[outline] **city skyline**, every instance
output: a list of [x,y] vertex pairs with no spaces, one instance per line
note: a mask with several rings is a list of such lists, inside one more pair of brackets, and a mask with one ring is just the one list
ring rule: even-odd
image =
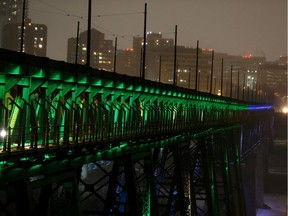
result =
[[[213,49],[217,52],[227,53],[233,55],[243,55],[249,53],[255,56],[260,56],[265,57],[269,61],[277,60],[282,55],[287,55],[287,22],[286,18],[287,4],[285,0],[281,0],[277,2],[263,1],[246,2],[221,0],[216,3],[207,0],[203,2],[193,1],[189,2],[184,0],[178,3],[176,7],[172,1],[161,1],[153,2],[146,1],[147,5],[147,31],[160,32],[167,38],[174,38],[174,26],[178,25],[178,39],[177,44],[192,47],[196,47],[196,41],[200,40],[200,47]],[[51,0],[47,3],[43,1],[29,0],[29,16],[33,22],[46,24],[48,27],[48,38],[47,57],[54,59],[66,61],[67,47],[67,42],[68,38],[76,36],[77,22],[80,21],[80,31],[85,31],[87,28],[87,17],[88,1],[82,1],[70,0],[68,6],[65,0],[57,1]],[[113,40],[118,37],[118,49],[132,48],[132,36],[143,36],[144,8],[145,1],[132,2],[131,0],[123,0],[120,4],[116,1],[92,1],[92,28],[95,28],[104,33],[107,39]],[[97,6],[101,4],[101,8]],[[125,6],[129,3],[129,7]]]

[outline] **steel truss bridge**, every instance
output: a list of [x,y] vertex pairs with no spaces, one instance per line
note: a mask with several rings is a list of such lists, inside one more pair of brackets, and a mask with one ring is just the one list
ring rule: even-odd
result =
[[0,113],[1,117],[0,158],[0,215],[58,215],[150,215],[154,216],[179,215],[249,215],[245,199],[244,181],[242,175],[242,166],[269,139],[271,132],[273,109],[265,104],[254,104],[169,85],[90,68],[85,66],[66,63],[0,49]]

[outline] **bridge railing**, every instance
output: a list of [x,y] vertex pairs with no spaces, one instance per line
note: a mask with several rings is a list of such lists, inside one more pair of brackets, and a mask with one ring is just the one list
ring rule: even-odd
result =
[[220,123],[217,121],[199,121],[177,120],[174,119],[169,121],[165,120],[143,121],[144,120],[129,122],[112,122],[88,124],[76,124],[60,126],[61,125],[48,125],[44,127],[39,127],[35,126],[31,127],[19,127],[9,128],[1,131],[0,143],[1,151],[0,156],[22,155],[40,151],[47,152],[53,152],[53,150],[66,149],[68,150],[75,147],[83,147],[99,149],[106,149],[112,146],[119,145],[123,142],[131,140],[135,141],[140,140],[159,138],[165,136],[171,136],[181,132],[197,130],[201,128],[207,128],[215,126]]

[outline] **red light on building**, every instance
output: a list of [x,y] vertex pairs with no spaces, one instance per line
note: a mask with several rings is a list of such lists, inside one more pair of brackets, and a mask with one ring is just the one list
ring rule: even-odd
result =
[[241,57],[247,59],[248,59],[252,58],[252,54],[246,54]]

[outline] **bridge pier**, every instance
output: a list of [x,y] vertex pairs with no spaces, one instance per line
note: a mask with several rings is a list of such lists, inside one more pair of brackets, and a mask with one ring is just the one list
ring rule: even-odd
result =
[[15,196],[16,214],[19,215],[23,215],[23,213],[30,215],[31,213],[31,202],[30,204],[31,198],[29,194],[29,193],[27,181],[26,179],[23,179],[19,181],[13,183]]
[[247,209],[246,214],[248,216],[255,216],[257,212],[257,208],[262,208],[264,205],[264,169],[263,165],[264,163],[263,152],[263,148],[259,147],[250,157],[246,159],[242,169],[243,176],[244,188],[245,201]]

